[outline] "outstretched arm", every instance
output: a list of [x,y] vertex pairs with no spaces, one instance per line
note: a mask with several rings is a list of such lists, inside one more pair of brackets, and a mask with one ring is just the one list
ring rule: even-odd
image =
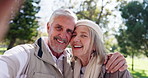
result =
[[24,67],[27,62],[28,58],[28,54],[26,53],[24,49],[18,46],[16,47],[15,47],[5,52],[3,56],[2,54],[0,57],[0,78],[12,78],[17,76],[15,75],[20,75],[22,70],[23,70]]
[[112,73],[113,73],[119,70],[119,71],[123,71],[127,69],[126,59],[124,57],[121,53],[117,52],[116,53],[108,54],[106,59],[104,63],[105,65],[106,63],[106,68],[108,72],[109,74],[109,72]]

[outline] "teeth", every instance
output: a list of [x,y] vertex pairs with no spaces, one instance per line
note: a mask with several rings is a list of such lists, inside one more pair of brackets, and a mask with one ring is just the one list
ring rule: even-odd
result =
[[56,40],[60,43],[64,43],[64,41]]
[[73,46],[76,48],[81,48],[83,46]]

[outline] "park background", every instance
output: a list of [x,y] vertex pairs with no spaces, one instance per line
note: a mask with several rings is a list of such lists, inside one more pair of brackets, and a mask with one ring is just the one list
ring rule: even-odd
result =
[[108,53],[117,52],[121,52],[126,58],[128,66],[128,70],[132,73],[133,78],[148,78],[148,0],[25,0],[18,13],[11,19],[10,24],[10,28],[5,38],[1,43],[0,41],[0,54],[2,55],[6,50],[11,48],[14,46],[21,44],[29,43],[33,43],[36,39],[42,36],[47,36],[46,27],[47,22],[53,11],[59,8],[66,8],[70,9],[75,13],[77,14],[79,20],[80,19],[88,19],[93,21],[97,23],[102,29],[104,33],[104,39],[106,48]]

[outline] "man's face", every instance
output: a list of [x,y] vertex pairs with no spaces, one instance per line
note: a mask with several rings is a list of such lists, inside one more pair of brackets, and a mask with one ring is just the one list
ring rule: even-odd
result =
[[64,50],[67,46],[68,45],[71,38],[72,34],[73,31],[75,26],[75,22],[73,18],[71,17],[62,16],[58,16],[58,18],[57,16],[51,24],[48,23],[47,29],[49,41],[48,40],[48,44],[53,51],[59,53],[63,52]]

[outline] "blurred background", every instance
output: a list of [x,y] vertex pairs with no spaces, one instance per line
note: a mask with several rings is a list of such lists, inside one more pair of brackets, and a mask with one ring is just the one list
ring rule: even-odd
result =
[[[60,8],[66,8],[70,9],[75,13],[77,14],[79,20],[80,19],[88,19],[93,21],[97,23],[102,29],[104,33],[104,39],[106,48],[108,53],[117,52],[121,52],[126,58],[128,66],[128,70],[130,71],[133,76],[133,78],[148,78],[148,0],[25,0],[19,4],[22,6],[19,6],[17,11],[14,16],[14,12],[13,11],[9,20],[9,26],[7,33],[3,39],[0,43],[0,54],[2,55],[6,50],[11,48],[19,44],[32,43],[38,38],[42,36],[47,36],[46,27],[46,25],[53,11]],[[0,2],[1,3],[4,0],[0,1]],[[2,29],[5,25],[3,25]]]

